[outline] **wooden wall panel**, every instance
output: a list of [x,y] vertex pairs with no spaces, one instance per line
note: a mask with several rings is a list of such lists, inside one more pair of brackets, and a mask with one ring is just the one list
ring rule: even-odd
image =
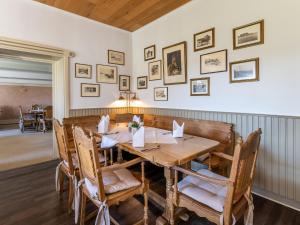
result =
[[[300,117],[294,117],[271,115],[263,115],[219,112],[215,112],[175,109],[153,108],[133,108],[132,113],[139,113],[165,115],[175,116],[196,119],[213,120],[226,122],[234,124],[236,133],[244,138],[252,131],[260,127],[263,132],[257,166],[255,183],[254,184],[254,192],[261,195],[300,210]],[[113,108],[109,109],[85,109],[71,110],[70,116],[91,115],[96,115],[110,112],[121,113],[127,112],[125,108]]]

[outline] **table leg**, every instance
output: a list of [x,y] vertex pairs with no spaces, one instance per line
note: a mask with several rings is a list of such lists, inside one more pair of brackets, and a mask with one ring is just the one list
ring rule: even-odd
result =
[[166,202],[164,214],[156,220],[156,225],[161,225],[168,224],[173,225],[175,224],[173,219],[174,211],[174,206],[172,202],[172,194],[171,192],[174,181],[174,176],[173,171],[169,168],[165,167],[164,169],[164,173],[166,180]]

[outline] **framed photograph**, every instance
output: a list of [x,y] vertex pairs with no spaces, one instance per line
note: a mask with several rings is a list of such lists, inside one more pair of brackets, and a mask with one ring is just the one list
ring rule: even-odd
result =
[[155,59],[156,55],[156,49],[155,45],[151,45],[151,46],[144,48],[144,61],[146,61],[150,60]]
[[214,52],[206,54],[200,56],[200,73],[203,74],[215,73],[219,72],[223,72],[227,71],[227,50],[222,50],[220,51]]
[[156,61],[150,62],[149,61],[148,68],[149,81],[160,80],[161,80],[162,76],[161,75],[161,60]]
[[76,63],[75,66],[75,77],[78,78],[84,78],[91,79],[92,77],[92,65],[82,64]]
[[126,75],[119,75],[119,91],[130,91],[130,76]]
[[187,61],[186,42],[182,42],[163,48],[162,52],[163,58],[163,75],[164,85],[181,84],[187,83]]
[[249,59],[240,61],[232,62],[230,64],[230,83],[247,82],[258,81],[259,79],[259,58],[252,58],[254,59]]
[[141,77],[137,77],[137,89],[147,89],[148,85],[147,84],[147,76],[143,76]]
[[97,84],[81,83],[81,97],[99,97],[100,95],[100,86],[101,85]]
[[200,78],[190,79],[190,95],[193,96],[210,96],[210,78],[208,77],[206,78]]
[[108,63],[113,64],[121,65],[125,65],[125,53],[123,52],[116,51],[112,50],[108,50]]
[[197,51],[206,49],[210,48],[215,47],[215,28],[212,28],[207,30],[194,34],[194,51]]
[[242,26],[233,29],[233,49],[245,48],[246,47],[262,44],[264,43],[264,20],[262,20]]
[[168,87],[157,87],[155,88],[154,89],[154,101],[168,101]]
[[117,83],[118,70],[116,66],[112,66],[108,65],[97,64],[96,67],[96,82],[100,83],[104,83],[115,84]]

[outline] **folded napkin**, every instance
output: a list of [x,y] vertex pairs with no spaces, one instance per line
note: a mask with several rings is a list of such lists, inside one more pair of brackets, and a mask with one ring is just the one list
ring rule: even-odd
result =
[[145,145],[145,131],[144,127],[140,127],[139,129],[133,129],[132,134],[132,146],[135,147],[144,147]]
[[138,116],[134,115],[132,121],[135,122],[139,123],[140,125],[141,121],[141,118]]
[[109,124],[110,120],[109,115],[104,116],[104,114],[101,118],[101,119],[98,125],[98,133],[99,133],[103,134],[108,132]]
[[115,146],[117,143],[118,145],[118,141],[112,138],[106,136],[102,136],[102,138],[100,146],[102,148],[111,148]]
[[180,126],[174,119],[173,122],[173,137],[183,137],[184,129],[184,123]]

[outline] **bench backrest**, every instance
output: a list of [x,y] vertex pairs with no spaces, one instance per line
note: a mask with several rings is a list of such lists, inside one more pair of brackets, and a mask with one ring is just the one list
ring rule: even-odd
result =
[[177,117],[157,115],[145,114],[144,117],[144,122],[146,126],[154,126],[162,129],[171,130],[173,129],[173,120],[176,120],[180,126],[184,121],[185,125],[184,132],[187,134],[198,136],[218,141],[225,147],[224,151],[229,154],[233,154],[234,139],[233,124],[222,122],[205,120],[189,119],[181,117]]

